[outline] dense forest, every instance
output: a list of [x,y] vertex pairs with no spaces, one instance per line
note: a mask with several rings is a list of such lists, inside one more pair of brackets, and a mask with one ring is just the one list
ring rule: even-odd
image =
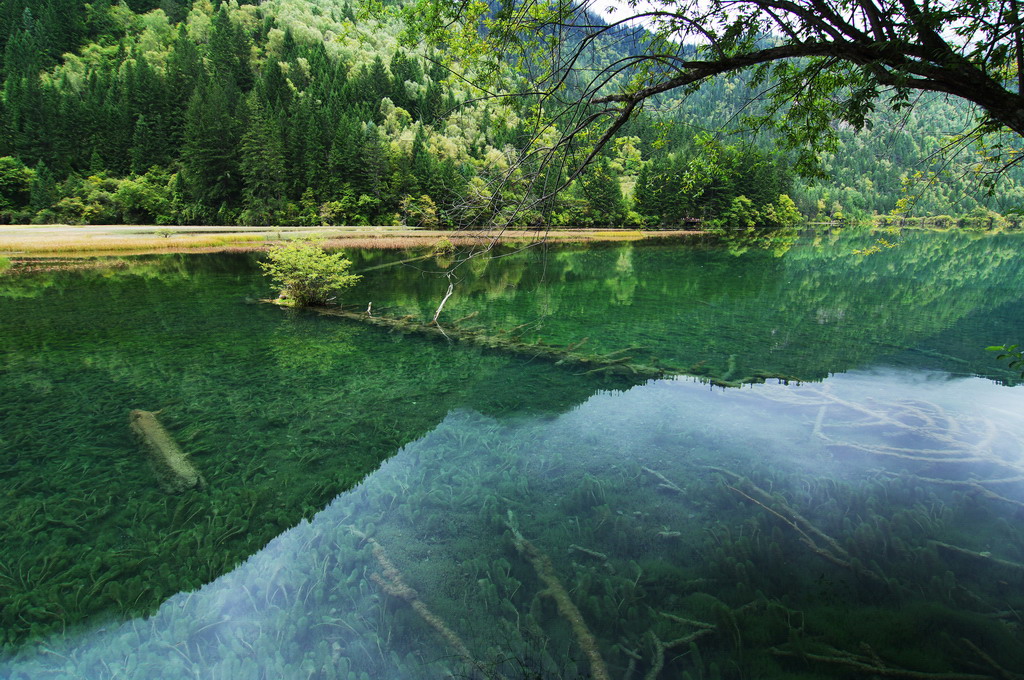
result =
[[917,104],[911,122],[882,113],[872,131],[842,131],[841,147],[822,156],[831,179],[812,185],[794,177],[786,157],[767,140],[752,140],[721,132],[750,104],[751,92],[742,78],[723,79],[682,100],[669,100],[634,121],[566,191],[541,201],[542,189],[566,182],[569,170],[545,167],[524,152],[536,132],[530,111],[516,98],[482,98],[456,75],[461,67],[423,47],[402,45],[399,15],[340,0],[271,0],[255,5],[206,0],[95,0],[0,0],[0,222],[297,225],[388,224],[440,227],[493,224],[678,226],[698,220],[748,228],[788,226],[800,218],[858,217],[907,207],[913,213],[989,216],[979,201],[1004,212],[1024,204],[1024,191],[1014,175],[1005,177],[995,198],[973,186],[971,173],[919,165],[948,140],[950,122],[970,115],[955,103],[931,97]]
[[[977,121],[977,112],[961,99],[932,93],[918,93],[911,106],[897,113],[881,105],[871,117],[871,126],[858,130],[847,125],[837,124],[838,147],[818,150],[825,179],[811,183],[796,178],[791,195],[802,211],[812,218],[823,214],[857,217],[894,212],[919,216],[949,215],[992,218],[989,212],[1010,213],[1024,207],[1024,171],[1018,166],[999,177],[995,187],[986,184],[993,178],[984,159],[985,150],[965,143],[966,134]],[[740,136],[742,119],[758,111],[758,92],[770,88],[748,89],[751,78],[743,74],[707,82],[681,104],[671,101],[662,107],[676,112],[673,116],[692,135],[715,129],[722,139]],[[758,140],[763,148],[771,148],[770,140]],[[731,137],[727,131],[739,128]]]

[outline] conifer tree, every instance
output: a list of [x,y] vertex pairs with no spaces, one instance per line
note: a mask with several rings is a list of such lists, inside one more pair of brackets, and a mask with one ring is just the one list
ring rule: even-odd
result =
[[418,60],[409,57],[404,51],[399,49],[393,55],[390,63],[391,79],[391,86],[388,95],[396,106],[405,109],[414,115],[418,113],[413,105],[415,102],[409,97],[406,82],[419,83],[423,80],[423,73]]
[[[364,85],[363,100],[376,108],[382,100],[390,94],[391,86],[391,80],[381,57],[377,55],[372,64],[366,72]],[[381,122],[378,114],[376,114],[375,122]]]
[[225,88],[230,99],[235,100],[241,92],[247,92],[252,86],[252,74],[249,63],[248,51],[248,41],[241,27],[236,27],[229,17],[225,6],[221,6],[211,22],[211,31],[208,49],[213,74],[230,86]]
[[30,184],[30,192],[29,207],[34,212],[51,209],[57,200],[56,181],[53,174],[45,162],[40,162],[35,169],[35,173]]
[[308,122],[305,126],[302,143],[303,155],[302,172],[294,173],[302,178],[304,187],[309,187],[318,192],[328,184],[328,145],[324,132],[328,130],[326,116],[319,107],[309,112]]
[[611,175],[606,158],[602,158],[588,168],[581,181],[581,193],[588,203],[590,208],[589,215],[594,224],[601,225],[621,225],[625,219],[625,210],[623,196],[618,178]]
[[253,91],[246,99],[246,130],[241,139],[240,168],[242,179],[246,221],[252,224],[272,224],[284,203],[287,174],[280,127],[275,116],[269,114],[267,105],[258,89]]
[[358,121],[350,116],[344,116],[337,127],[327,161],[328,173],[328,188],[332,196],[340,195],[346,187],[350,187],[358,182],[357,174],[360,168],[360,155],[362,151],[362,133]]
[[134,126],[132,145],[130,149],[131,171],[137,174],[143,174],[151,165],[159,165],[161,161],[160,147],[156,142],[154,132],[145,115],[139,115]]
[[238,168],[238,132],[233,109],[225,88],[218,79],[212,78],[201,81],[190,102],[185,121],[185,142],[182,154],[182,169],[190,198],[202,206],[206,217],[232,209],[239,202],[241,186]]
[[414,194],[429,193],[434,182],[435,166],[435,161],[428,151],[426,145],[426,135],[423,125],[418,125],[410,155],[410,160],[408,165],[410,178],[409,185],[406,191]]
[[355,174],[357,189],[361,192],[379,199],[384,199],[385,184],[388,173],[388,160],[379,130],[373,123],[367,125],[363,138],[361,148],[362,163]]
[[276,110],[286,109],[292,100],[292,92],[277,60],[270,58],[265,62],[261,71],[259,86],[267,102]]

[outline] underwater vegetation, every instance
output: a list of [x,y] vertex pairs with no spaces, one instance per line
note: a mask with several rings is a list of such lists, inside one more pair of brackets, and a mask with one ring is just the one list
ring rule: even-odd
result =
[[[921,242],[878,254],[853,290],[827,297],[842,268],[856,269],[841,242],[815,256],[797,246],[780,259],[750,253],[733,262],[728,285],[720,253],[662,246],[555,251],[556,260],[503,258],[481,264],[448,309],[463,329],[524,344],[522,351],[429,341],[414,333],[248,303],[268,295],[251,256],[149,258],[144,265],[6,276],[0,306],[0,489],[2,678],[424,678],[916,678],[926,680],[1021,678],[1024,673],[1024,421],[1024,395],[988,380],[919,369],[935,362],[972,374],[971,334],[1014,331],[1019,304],[1003,286],[1019,274],[997,253],[972,278],[940,263],[951,247],[983,261],[969,243]],[[400,265],[366,272],[367,255],[353,267],[366,277],[353,291],[389,320],[436,307],[433,278]],[[131,409],[159,412],[159,425],[206,483],[179,491],[162,487],[127,419]],[[530,355],[530,346],[559,352],[692,368],[696,378],[658,380]],[[919,368],[852,372],[820,382],[715,388],[699,381],[741,382],[768,365],[812,375],[822,367],[914,363]],[[944,288],[950,308],[898,281],[901,265]],[[894,307],[875,337],[843,357],[869,316]],[[804,320],[769,349],[760,340],[787,317]],[[805,309],[773,277],[804,271],[785,286],[811,291]],[[717,285],[723,290],[703,303],[686,300]],[[881,280],[882,301],[870,301],[868,280]],[[691,280],[695,263],[712,269],[709,280]],[[399,284],[419,292],[388,300]],[[545,285],[541,267],[565,288]],[[676,282],[683,293],[655,298]],[[708,310],[694,321],[687,305]]]
[[[731,420],[697,382],[659,381],[621,393],[603,393],[559,417],[499,418],[457,410],[423,438],[411,443],[354,490],[339,497],[311,520],[284,533],[242,565],[197,592],[174,596],[150,619],[68,633],[23,648],[0,667],[15,679],[46,671],[56,676],[113,677],[103,666],[123,658],[134,677],[226,676],[248,672],[256,677],[481,678],[863,678],[876,676],[930,679],[1020,678],[1024,668],[1024,535],[1014,502],[1024,496],[1024,484],[1006,484],[1002,500],[924,477],[931,462],[899,460],[847,445],[878,440],[886,425],[865,429],[843,446],[814,437],[815,420],[802,408],[780,408],[780,397],[814,397],[818,387],[767,385],[718,396],[763,424],[763,439],[730,434]],[[833,398],[868,409],[880,383],[893,395],[890,404],[914,403],[921,383],[900,373],[827,382]],[[934,403],[953,422],[971,422],[978,414],[948,406],[964,387],[948,383]],[[802,429],[807,443],[797,452],[778,436]],[[956,482],[957,472],[947,468],[942,478]]]
[[[286,315],[244,302],[266,292],[249,256],[140,259],[140,267],[33,273],[6,281],[34,294],[2,299],[0,346],[0,489],[0,537],[5,549],[0,565],[0,644],[11,650],[27,640],[98,617],[125,616],[151,611],[170,595],[199,587],[231,569],[284,530],[321,509],[339,493],[353,486],[403,445],[433,428],[449,410],[469,402],[484,410],[558,412],[585,399],[602,384],[594,377],[564,377],[550,367],[437,345],[361,327],[340,328],[301,313]],[[190,465],[184,476],[155,473],[147,458],[155,444],[165,455]],[[161,413],[141,442],[133,433],[128,412]]]

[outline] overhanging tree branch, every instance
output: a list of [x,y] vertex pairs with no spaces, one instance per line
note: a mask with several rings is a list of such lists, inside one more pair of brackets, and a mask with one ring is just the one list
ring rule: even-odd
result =
[[[624,69],[622,60],[608,67],[609,79],[594,79],[595,88],[569,94],[592,104],[636,104],[660,94],[689,87],[714,77],[763,65],[830,57],[857,68],[862,89],[886,87],[946,93],[976,103],[987,118],[989,129],[1004,127],[1024,137],[1024,100],[1020,93],[1024,78],[1024,33],[1019,23],[1018,0],[974,0],[964,3],[903,0],[663,0],[654,7],[640,0],[625,1],[625,14],[608,23],[594,21],[591,10],[601,8],[594,0],[545,6],[533,0],[504,0],[499,11],[486,22],[486,41],[511,46],[511,38],[529,30],[534,42],[515,42],[527,48],[544,43],[544,33],[557,26],[560,40],[576,39],[569,50],[546,65],[551,96],[567,86],[567,75],[577,69],[582,55],[600,49],[602,39],[624,27],[643,25],[648,37]],[[836,79],[832,86],[837,92],[852,87],[848,77]],[[700,50],[706,59],[683,58],[685,51]],[[436,6],[436,0],[422,0]]]

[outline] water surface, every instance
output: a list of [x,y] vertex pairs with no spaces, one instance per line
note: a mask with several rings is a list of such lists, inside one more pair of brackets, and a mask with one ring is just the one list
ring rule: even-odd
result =
[[[846,236],[776,254],[674,245],[542,250],[468,264],[445,314],[513,335],[569,345],[585,338],[595,352],[643,351],[682,375],[639,385],[499,352],[484,352],[245,302],[267,293],[249,256],[160,257],[100,269],[1,278],[0,473],[2,488],[4,677],[445,677],[863,677],[865,672],[952,673],[983,678],[1023,672],[1024,546],[1020,520],[1024,505],[1024,397],[984,345],[1021,338],[1019,238],[918,235],[871,257],[854,254],[871,239]],[[208,479],[208,490],[169,496],[161,491],[126,426],[129,408],[154,409]],[[423,261],[369,271],[347,302],[430,316],[448,283],[430,273],[445,262]],[[804,379],[722,390],[699,379],[744,380],[775,373]],[[407,256],[362,253],[357,269]]]

